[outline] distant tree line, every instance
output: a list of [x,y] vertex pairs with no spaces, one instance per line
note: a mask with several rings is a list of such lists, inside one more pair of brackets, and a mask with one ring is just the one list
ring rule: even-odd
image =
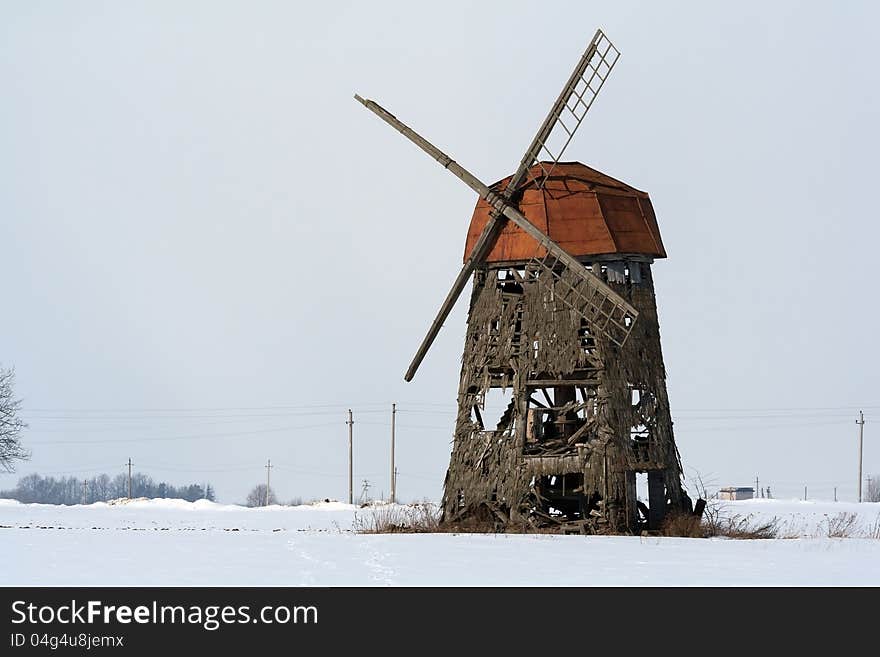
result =
[[[24,503],[38,503],[68,505],[111,500],[128,496],[128,474],[119,474],[112,478],[105,473],[85,480],[72,477],[44,477],[38,474],[32,474],[20,478],[15,488],[10,490],[0,490],[0,498],[14,499]],[[193,502],[200,499],[215,501],[215,493],[211,484],[194,484],[175,486],[165,482],[156,482],[148,475],[141,473],[134,473],[131,480],[131,496],[153,498],[177,498]]]

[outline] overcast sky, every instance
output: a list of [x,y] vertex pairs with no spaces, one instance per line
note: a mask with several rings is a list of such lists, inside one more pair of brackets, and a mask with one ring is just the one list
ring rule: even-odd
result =
[[116,474],[130,456],[136,468],[173,483],[211,481],[221,501],[238,502],[264,477],[267,458],[280,499],[347,496],[345,409],[355,410],[355,489],[369,479],[373,496],[388,492],[390,403],[398,402],[399,495],[402,499],[439,498],[450,448],[466,313],[465,293],[412,383],[403,383],[403,372],[458,269],[475,194],[351,98],[354,93],[374,98],[488,183],[510,174],[597,26],[603,28],[623,54],[567,154],[651,194],[669,257],[653,265],[676,440],[687,472],[721,485],[769,484],[777,497],[802,495],[854,497],[857,471],[857,411],[866,409],[865,472],[880,474],[877,247],[880,242],[876,199],[880,104],[878,12],[874,3],[384,2],[6,2],[0,2],[0,276],[4,291],[0,363],[16,368],[33,459],[0,481],[7,489],[24,473]]

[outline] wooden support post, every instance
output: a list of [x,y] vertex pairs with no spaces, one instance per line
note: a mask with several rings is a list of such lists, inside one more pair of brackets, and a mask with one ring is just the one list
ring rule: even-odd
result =
[[649,529],[655,530],[660,529],[665,518],[666,506],[665,472],[657,470],[652,470],[648,472],[648,498],[649,512],[648,523]]

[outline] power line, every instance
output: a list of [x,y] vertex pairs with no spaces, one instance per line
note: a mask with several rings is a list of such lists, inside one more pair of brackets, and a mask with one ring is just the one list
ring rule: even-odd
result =
[[[161,407],[103,408],[62,408],[26,407],[22,410],[29,412],[68,412],[99,413],[104,412],[117,413],[140,412],[197,412],[230,411],[277,410],[289,409],[290,410],[320,408],[328,408],[343,409],[347,406],[343,404],[306,404],[302,405],[280,405],[245,407]],[[363,406],[386,406],[387,402],[363,402],[353,405],[358,407]]]
[[[105,473],[108,470],[116,469],[119,466],[115,463],[106,465],[91,467],[85,467],[81,469],[32,473],[33,474],[39,474],[40,476],[59,475],[69,474],[67,475],[80,474]],[[9,475],[14,473],[5,473]]]
[[196,469],[172,467],[161,465],[145,463],[141,463],[141,468],[159,471],[163,471],[187,473],[210,473],[241,472],[258,470],[261,466],[248,466],[226,467]]
[[332,426],[336,426],[337,422],[329,422],[320,424],[291,426],[253,430],[219,433],[201,434],[178,436],[164,436],[130,439],[109,439],[54,441],[30,441],[30,444],[49,445],[100,444],[138,442],[136,443],[202,439],[236,437],[246,435],[252,435],[290,431],[313,428]]
[[[88,422],[123,421],[127,422],[136,421],[177,420],[202,419],[252,419],[286,417],[329,416],[337,415],[338,411],[308,411],[310,412],[282,413],[203,415],[137,415],[133,416],[119,415],[104,415],[100,416],[92,415],[52,415],[35,417],[25,414],[28,419],[34,421],[62,420],[67,421]],[[383,409],[359,409],[358,413],[383,413]]]
[[832,421],[830,422],[787,423],[762,424],[757,426],[729,426],[707,427],[690,427],[686,428],[680,427],[676,422],[676,433],[696,433],[734,431],[749,431],[760,432],[776,428],[806,428],[819,427],[842,426],[844,421]]

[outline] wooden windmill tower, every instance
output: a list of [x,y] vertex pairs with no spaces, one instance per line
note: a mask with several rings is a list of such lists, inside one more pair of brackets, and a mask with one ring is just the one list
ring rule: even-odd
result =
[[[376,103],[356,95],[356,99],[425,151],[480,195],[466,240],[465,263],[404,377],[411,380],[442,325],[469,280],[473,283],[458,397],[458,414],[443,503],[443,519],[452,522],[478,515],[505,524],[529,523],[590,531],[626,531],[659,527],[668,509],[687,510],[691,503],[681,488],[681,466],[672,431],[651,269],[654,258],[666,258],[649,195],[580,163],[560,159],[620,55],[601,30],[598,30],[512,176],[489,187]],[[486,396],[505,391],[511,400],[499,418],[484,417]],[[647,478],[647,500],[638,500],[638,475]]]

